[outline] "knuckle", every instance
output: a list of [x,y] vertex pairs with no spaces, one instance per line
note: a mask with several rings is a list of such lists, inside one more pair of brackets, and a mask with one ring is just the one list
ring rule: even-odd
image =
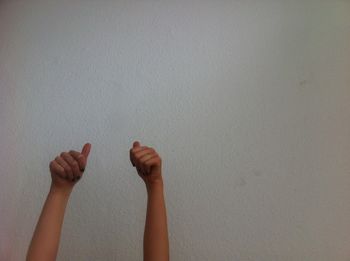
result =
[[152,163],[149,161],[145,163],[146,166],[150,166]]
[[64,170],[60,169],[59,168],[58,172],[61,176],[65,177],[66,174]]

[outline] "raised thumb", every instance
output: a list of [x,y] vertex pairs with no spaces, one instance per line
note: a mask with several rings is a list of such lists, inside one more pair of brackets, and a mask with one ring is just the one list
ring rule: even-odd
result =
[[85,157],[87,159],[90,152],[91,146],[91,144],[90,143],[86,143],[83,147],[82,152],[81,152]]
[[133,148],[139,147],[140,145],[141,144],[137,141],[136,140],[133,144]]

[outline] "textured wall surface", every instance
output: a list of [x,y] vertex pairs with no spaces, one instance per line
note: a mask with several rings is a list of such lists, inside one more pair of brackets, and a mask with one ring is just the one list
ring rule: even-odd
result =
[[84,177],[74,189],[65,216],[58,260],[141,260],[143,231],[146,207],[146,189],[129,161],[129,150],[134,140],[156,148],[163,160],[163,170],[168,217],[171,259],[175,261],[191,260],[296,261],[350,261],[350,15],[350,1],[276,1],[114,1],[110,0],[16,1],[2,0],[0,7],[0,260],[23,260],[50,184],[49,163],[58,153],[72,149],[79,150],[86,141],[92,144],[89,164]]

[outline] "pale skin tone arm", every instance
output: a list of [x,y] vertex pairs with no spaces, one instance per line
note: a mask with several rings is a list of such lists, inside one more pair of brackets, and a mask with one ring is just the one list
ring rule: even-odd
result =
[[50,163],[50,169],[52,181],[50,189],[34,232],[27,254],[26,261],[52,261],[56,260],[60,237],[65,211],[68,201],[70,195],[74,186],[82,176],[87,163],[87,159],[92,145],[88,143],[83,146],[82,152],[73,151],[67,152],[63,152],[52,161]]
[[[50,163],[50,169],[52,180],[51,186],[27,253],[27,261],[47,261],[56,260],[60,237],[65,211],[69,197],[76,182],[81,178],[87,163],[87,159],[92,145],[88,143],[84,145],[82,152],[72,151],[63,153]],[[131,162],[136,168],[139,175],[145,182],[148,197],[147,202],[147,209],[144,236],[144,261],[169,261],[169,248],[166,213],[163,189],[163,181],[161,173],[161,159],[155,150],[151,148],[143,146],[141,147],[139,142],[134,142],[133,147],[130,151],[130,158]]]
[[145,225],[143,246],[144,256],[144,261],[169,261],[169,247],[167,223],[166,210],[164,196],[164,189],[161,171],[162,168],[161,163],[161,159],[154,149],[144,146],[140,146],[140,142],[133,142],[133,147],[130,151],[130,157],[131,163],[135,166],[140,177],[144,180],[147,191],[147,209]]

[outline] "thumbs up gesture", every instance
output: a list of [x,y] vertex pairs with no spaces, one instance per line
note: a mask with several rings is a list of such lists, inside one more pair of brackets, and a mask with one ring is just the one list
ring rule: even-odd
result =
[[91,144],[86,143],[83,147],[81,152],[71,150],[68,152],[63,152],[52,161],[51,161],[49,166],[51,174],[52,182],[52,187],[60,189],[72,189],[73,187],[82,176],[87,164],[87,160],[91,149]]
[[156,151],[152,148],[145,146],[141,146],[139,142],[135,141],[132,148],[130,150],[130,160],[133,166],[136,167],[138,174],[145,182],[147,187],[149,187],[156,183],[162,183],[162,177],[161,172],[162,162],[160,157]]

